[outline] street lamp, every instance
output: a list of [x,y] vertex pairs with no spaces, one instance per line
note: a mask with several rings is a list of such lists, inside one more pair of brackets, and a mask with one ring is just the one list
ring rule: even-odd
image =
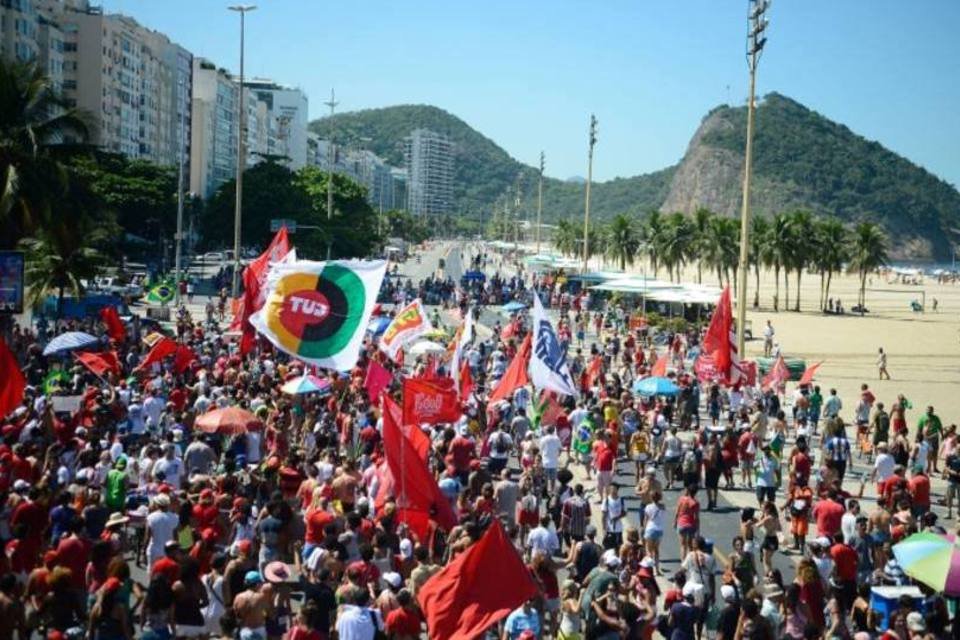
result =
[[232,282],[232,296],[236,299],[239,295],[239,289],[241,246],[242,192],[242,181],[245,162],[245,114],[246,108],[244,100],[244,52],[245,14],[256,9],[256,5],[232,5],[227,8],[240,14],[240,61],[238,123],[238,144],[236,175],[235,223],[234,244],[234,266]]
[[764,33],[769,23],[764,16],[771,4],[771,0],[749,0],[748,19],[747,59],[750,76],[744,174],[742,201],[740,244],[737,301],[737,341],[738,353],[742,358],[745,353],[745,323],[749,250],[750,210],[750,185],[752,169],[752,143],[754,124],[755,100],[755,79],[758,62],[766,40]]
[[333,180],[335,156],[335,152],[333,138],[333,129],[334,125],[333,118],[337,104],[334,91],[332,88],[331,93],[330,100],[324,104],[330,108],[330,129],[328,145],[327,209],[328,230],[327,228],[328,238],[326,258],[329,261],[332,257],[332,242],[333,238],[332,231],[333,201]]
[[543,179],[545,164],[545,154],[541,150],[540,157],[539,171],[538,192],[537,219],[536,238],[536,254],[540,255],[541,231],[542,201],[543,193]]
[[593,153],[597,138],[597,120],[595,115],[591,114],[589,132],[588,171],[585,193],[585,210],[584,223],[583,246],[583,258],[582,273],[588,272],[589,247],[588,242],[589,227],[590,201],[592,177],[592,171]]
[[184,178],[185,134],[185,111],[189,104],[189,100],[185,100],[183,94],[186,88],[182,77],[178,82],[178,102],[180,107],[178,179],[177,184],[177,220],[175,242],[175,305],[178,309],[181,303],[180,284],[182,277],[182,251],[183,229],[184,191],[183,182]]

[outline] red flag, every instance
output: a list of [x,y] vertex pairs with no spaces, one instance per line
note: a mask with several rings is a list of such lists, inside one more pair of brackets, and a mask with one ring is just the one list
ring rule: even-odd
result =
[[733,321],[730,288],[726,287],[723,291],[711,318],[710,324],[704,337],[702,353],[711,356],[718,377],[722,380],[727,381],[731,380],[731,369],[733,361],[732,346],[730,336],[733,326]]
[[424,461],[428,460],[431,448],[431,441],[428,435],[421,430],[419,426],[414,424],[403,424],[402,417],[402,409],[393,399],[385,395],[383,398],[383,417],[384,421],[391,420],[394,424],[399,425],[403,434],[409,441],[418,454]]
[[529,384],[528,366],[531,353],[531,337],[528,333],[517,353],[497,385],[490,395],[488,401],[490,403],[510,397],[517,388]]
[[252,349],[255,332],[249,321],[250,316],[261,308],[265,301],[265,295],[263,291],[269,271],[270,264],[283,259],[291,249],[286,226],[282,226],[275,235],[267,249],[247,266],[242,275],[244,286],[244,291],[237,313],[231,326],[233,330],[240,329],[244,332],[241,342],[241,354],[244,355]]
[[0,336],[0,419],[6,417],[18,407],[22,401],[26,382],[15,357],[8,347],[5,341]]
[[761,384],[765,388],[778,388],[789,380],[790,374],[789,370],[781,354],[777,358],[774,364],[763,379]]
[[422,375],[419,376],[420,379],[426,379],[430,380],[438,377],[438,360],[433,356],[428,356]]
[[118,375],[121,373],[121,366],[116,352],[111,351],[105,352],[75,352],[74,356],[78,362],[82,364],[97,376],[102,376],[108,372],[112,372]]
[[598,353],[591,361],[587,367],[586,372],[586,385],[588,389],[594,387],[601,376],[602,372],[602,358]]
[[502,330],[501,333],[501,340],[506,340],[516,335],[520,328],[520,320],[519,316],[510,321]]
[[126,329],[118,314],[116,308],[112,306],[106,306],[100,310],[99,316],[107,328],[107,332],[111,340],[115,342],[120,343],[124,341],[126,336]]
[[155,343],[147,355],[133,371],[134,374],[138,374],[154,363],[160,363],[164,358],[176,353],[178,344],[175,341],[167,337],[163,337]]
[[817,371],[822,364],[822,362],[818,362],[814,364],[807,367],[798,383],[799,386],[808,385],[812,383],[815,375]]
[[473,381],[469,363],[465,360],[461,365],[459,379],[459,394],[461,398],[466,399],[473,393],[475,386]]
[[650,376],[655,376],[662,377],[666,376],[667,372],[668,359],[666,354],[659,357],[656,362],[653,366],[650,371]]
[[461,412],[456,392],[452,388],[452,380],[448,378],[426,380],[422,379],[407,378],[403,380],[403,424],[412,424],[454,422],[460,418]]
[[174,356],[173,370],[176,374],[180,374],[187,370],[187,369],[193,361],[197,360],[197,355],[189,346],[181,344],[177,346]]
[[393,379],[393,374],[375,360],[371,360],[367,369],[364,382],[364,386],[367,392],[368,398],[371,403],[376,403],[384,389],[389,387]]
[[482,538],[427,581],[419,591],[417,598],[426,619],[430,640],[472,640],[481,636],[483,632],[538,593],[538,588],[515,548],[504,532],[498,520],[494,519]]
[[421,540],[429,540],[429,519],[433,518],[442,528],[449,531],[458,521],[447,499],[442,493],[426,463],[420,456],[409,438],[404,435],[389,410],[384,412],[383,429],[383,442],[385,455],[393,480],[393,487],[397,503],[399,520],[408,524]]

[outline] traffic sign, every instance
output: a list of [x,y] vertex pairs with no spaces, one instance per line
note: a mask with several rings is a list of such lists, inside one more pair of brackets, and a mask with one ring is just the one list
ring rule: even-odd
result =
[[290,219],[271,219],[270,226],[271,232],[276,232],[286,225],[288,233],[296,233],[297,227],[297,221]]

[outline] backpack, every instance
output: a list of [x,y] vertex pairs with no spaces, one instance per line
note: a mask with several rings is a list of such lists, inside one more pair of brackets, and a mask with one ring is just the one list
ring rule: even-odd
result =
[[500,432],[494,439],[492,446],[494,452],[499,454],[506,453],[508,449],[508,443],[506,437],[504,433]]
[[682,469],[683,473],[696,473],[698,464],[697,461],[696,453],[691,450],[684,455],[682,462]]

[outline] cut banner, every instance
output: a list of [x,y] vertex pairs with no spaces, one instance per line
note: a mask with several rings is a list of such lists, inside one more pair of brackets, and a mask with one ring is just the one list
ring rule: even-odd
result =
[[554,329],[541,304],[539,296],[535,294],[532,312],[532,327],[533,341],[529,369],[530,378],[535,387],[554,391],[563,395],[577,397],[577,390],[566,359],[566,351],[562,349]]
[[395,358],[399,350],[422,335],[433,330],[432,326],[419,298],[414,300],[396,314],[384,332],[378,345],[381,351],[385,352],[391,359]]
[[403,412],[402,419],[404,424],[432,424],[453,422],[459,419],[462,413],[452,379],[448,378],[423,379],[405,378],[403,382]]
[[263,307],[250,317],[250,322],[258,332],[281,350],[305,362],[332,370],[345,371],[355,366],[363,339],[386,269],[386,261],[343,260],[325,262],[303,261],[277,263],[270,271],[267,283],[267,296]]

